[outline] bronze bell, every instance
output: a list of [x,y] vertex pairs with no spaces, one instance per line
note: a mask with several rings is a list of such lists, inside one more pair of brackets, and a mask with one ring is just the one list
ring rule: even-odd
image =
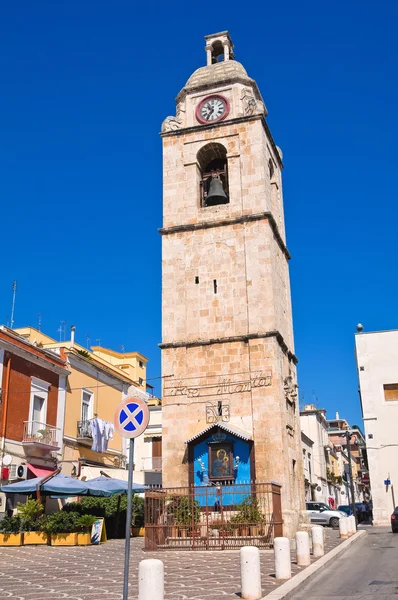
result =
[[207,206],[211,206],[228,203],[228,198],[224,191],[223,184],[219,176],[216,176],[211,178],[208,194],[205,200]]

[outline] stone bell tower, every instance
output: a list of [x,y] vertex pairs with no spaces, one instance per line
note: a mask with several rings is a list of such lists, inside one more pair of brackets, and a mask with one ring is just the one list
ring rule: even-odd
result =
[[[163,459],[163,487],[205,485],[212,481],[235,483],[278,481],[282,487],[282,505],[285,533],[294,532],[305,504],[300,433],[288,262],[290,256],[286,246],[281,179],[282,153],[273,140],[266,121],[267,111],[256,83],[234,57],[233,44],[227,31],[205,37],[207,65],[195,70],[177,97],[176,116],[167,117],[162,125],[163,169],[162,287]],[[215,455],[224,460],[221,471]]]

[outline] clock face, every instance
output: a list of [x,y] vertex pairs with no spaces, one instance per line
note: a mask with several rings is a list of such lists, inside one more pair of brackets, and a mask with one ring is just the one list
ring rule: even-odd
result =
[[218,95],[213,95],[202,100],[199,104],[196,111],[196,116],[199,122],[204,123],[212,123],[220,121],[226,117],[229,111],[229,104],[227,99],[222,96]]

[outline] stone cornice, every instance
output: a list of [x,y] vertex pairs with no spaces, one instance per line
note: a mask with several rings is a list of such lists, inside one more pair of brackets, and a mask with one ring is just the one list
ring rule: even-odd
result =
[[297,364],[298,360],[296,356],[289,349],[280,332],[276,330],[272,330],[267,332],[251,333],[243,335],[214,338],[199,340],[168,342],[159,344],[160,349],[180,348],[184,347],[187,348],[211,345],[216,344],[242,342],[247,343],[251,340],[275,337],[282,350],[294,364]]
[[184,134],[206,130],[211,130],[220,127],[224,127],[237,124],[254,121],[261,120],[264,129],[270,141],[272,147],[274,151],[276,160],[278,161],[281,169],[283,168],[283,163],[279,152],[264,116],[260,114],[235,118],[219,122],[215,124],[207,124],[209,125],[200,124],[193,126],[169,131],[161,132],[160,137],[168,137],[177,136]]
[[202,222],[190,224],[185,224],[162,228],[158,230],[161,235],[170,235],[183,232],[196,231],[198,230],[231,225],[247,223],[262,220],[268,220],[276,240],[287,260],[291,258],[290,254],[280,234],[275,220],[271,212],[266,211],[261,213],[249,214],[241,215],[237,217],[228,218],[216,221],[216,220]]

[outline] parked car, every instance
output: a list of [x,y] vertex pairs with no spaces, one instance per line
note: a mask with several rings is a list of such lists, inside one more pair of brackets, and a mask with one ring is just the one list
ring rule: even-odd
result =
[[334,528],[338,528],[340,518],[346,518],[347,516],[346,512],[331,509],[327,504],[320,502],[311,501],[306,503],[306,510],[310,517],[311,523],[323,525],[328,525]]
[[391,524],[392,532],[394,533],[398,533],[398,508],[397,506],[394,510],[394,511],[391,516]]
[[[352,505],[340,505],[337,510],[343,512],[348,516],[352,515],[353,514],[352,509]],[[359,524],[362,520],[362,510],[361,512],[362,503],[360,502],[355,504],[357,515],[357,520]]]
[[337,510],[341,512],[343,512],[348,516],[350,516],[352,513],[352,509],[350,505],[339,505]]

